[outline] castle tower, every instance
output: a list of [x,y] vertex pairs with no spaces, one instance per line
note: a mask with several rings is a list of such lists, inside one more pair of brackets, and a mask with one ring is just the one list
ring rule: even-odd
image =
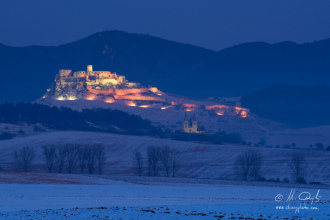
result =
[[87,68],[87,72],[93,72],[93,68],[92,65],[88,65]]

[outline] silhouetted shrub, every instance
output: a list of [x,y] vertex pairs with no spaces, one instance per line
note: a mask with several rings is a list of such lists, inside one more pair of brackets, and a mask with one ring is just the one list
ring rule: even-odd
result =
[[287,144],[286,144],[282,147],[285,148],[291,148],[291,146]]
[[311,182],[308,184],[321,184],[321,182]]
[[321,143],[316,143],[315,145],[317,149],[321,150],[324,149],[324,145]]
[[5,132],[0,135],[0,140],[4,140],[11,139],[17,135],[11,133]]
[[290,182],[288,178],[284,178],[283,181],[285,183],[289,183]]
[[306,184],[306,180],[302,177],[299,177],[296,181],[296,183],[301,183]]

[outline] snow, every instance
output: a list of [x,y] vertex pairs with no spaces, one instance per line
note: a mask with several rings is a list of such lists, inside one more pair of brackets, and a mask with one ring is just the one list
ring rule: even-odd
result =
[[[243,139],[249,142],[258,143],[262,137],[267,141],[267,144],[272,146],[296,143],[298,148],[309,148],[309,144],[322,143],[326,146],[330,146],[330,126],[324,126],[315,128],[291,129],[283,124],[259,117],[252,112],[246,119],[235,115],[225,115],[221,116],[213,114],[201,108],[198,109],[194,109],[194,113],[196,114],[198,123],[202,122],[207,131],[215,131],[222,130],[228,132],[237,132],[241,134]],[[64,106],[80,111],[85,108],[89,109],[98,108],[104,108],[115,109],[138,115],[153,122],[154,125],[167,127],[174,130],[183,130],[182,124],[186,112],[182,109],[178,109],[171,107],[161,111],[162,104],[154,104],[149,108],[145,108],[126,106],[123,102],[105,103],[100,99],[91,101],[87,100],[63,101],[54,100],[51,96],[43,100],[39,99],[36,103],[57,107]],[[164,97],[171,101],[177,101],[178,98],[182,98],[182,103],[198,104],[202,106],[208,105],[225,104],[226,102],[207,99],[196,99],[178,96],[164,93]],[[187,112],[190,116],[193,112]]]
[[[159,125],[167,127],[174,130],[183,130],[183,122],[186,112],[190,118],[195,112],[198,123],[202,122],[207,131],[211,131],[214,132],[220,130],[226,131],[227,133],[236,132],[240,133],[245,141],[251,141],[255,143],[259,141],[261,137],[264,137],[268,129],[272,131],[281,130],[286,127],[282,124],[264,119],[252,114],[251,117],[243,118],[234,114],[230,114],[221,116],[215,114],[201,108],[194,109],[193,112],[187,112],[183,109],[177,109],[174,105],[164,110],[161,110],[162,104],[152,104],[150,108],[143,108],[136,106],[127,106],[124,102],[120,101],[113,103],[104,103],[101,99],[92,101],[80,99],[72,101],[61,101],[55,100],[51,97],[45,97],[47,98],[37,100],[36,103],[52,106],[62,107],[60,106],[68,107],[75,110],[80,111],[83,109],[104,108],[115,109],[138,115],[145,119],[149,119],[151,121],[157,126]],[[161,97],[164,97],[168,100],[177,102],[178,98],[182,98],[182,103],[197,104],[202,106],[211,105],[219,105],[227,103],[203,99],[196,99],[166,94]]]
[[[51,184],[0,184],[0,217],[6,217],[10,219],[28,218],[51,219],[61,219],[69,217],[71,219],[101,219],[105,218],[122,219],[217,219],[222,215],[224,219],[239,218],[282,219],[297,216],[302,219],[312,218],[319,219],[329,219],[330,199],[330,189],[321,189],[319,193],[320,201],[312,204],[308,203],[308,207],[317,207],[317,210],[298,210],[278,210],[276,206],[287,206],[289,203],[285,201],[293,188],[258,186],[188,184],[180,185],[175,184],[161,185],[154,183],[150,185],[129,183],[120,181],[106,180],[103,185]],[[312,189],[296,188],[294,197],[297,198],[301,192],[309,192],[314,199],[319,189],[317,188]],[[285,198],[280,202],[276,202],[275,197],[281,193]],[[299,206],[303,201],[290,202],[291,206]]]
[[0,141],[0,163],[4,169],[13,169],[13,151],[28,145],[36,149],[37,153],[34,165],[33,170],[47,172],[41,151],[41,145],[50,143],[54,144],[71,143],[85,144],[88,143],[102,143],[105,147],[106,154],[107,158],[105,170],[107,174],[122,175],[133,174],[132,165],[133,149],[140,151],[144,158],[144,163],[146,167],[146,155],[147,147],[152,146],[161,146],[168,145],[180,152],[180,168],[178,174],[181,177],[203,178],[214,179],[235,179],[233,168],[233,164],[236,157],[241,153],[248,150],[255,149],[259,149],[264,157],[262,175],[267,178],[278,178],[282,179],[291,177],[291,173],[288,165],[289,155],[293,152],[303,152],[307,154],[308,170],[308,174],[306,178],[308,182],[321,182],[326,184],[330,183],[329,167],[330,159],[330,152],[311,149],[305,149],[261,148],[231,145],[217,145],[178,141],[141,136],[134,136],[92,132],[64,131],[58,131],[8,140]]

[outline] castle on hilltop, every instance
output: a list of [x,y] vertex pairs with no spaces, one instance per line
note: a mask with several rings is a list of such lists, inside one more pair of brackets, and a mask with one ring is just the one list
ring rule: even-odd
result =
[[65,69],[60,70],[55,79],[56,83],[56,90],[58,90],[75,85],[77,90],[78,89],[88,88],[93,89],[103,89],[114,88],[112,89],[121,88],[135,88],[139,87],[139,83],[128,82],[125,78],[125,76],[121,76],[116,74],[109,71],[93,71],[92,65],[87,65],[87,71],[79,71],[72,73],[72,70],[63,70]]
[[[128,106],[146,108],[158,108],[161,110],[172,109],[189,111],[193,111],[199,109],[204,109],[215,114],[220,116],[225,115],[236,115],[243,118],[248,117],[250,111],[237,105],[235,106],[231,106],[220,103],[211,105],[207,105],[195,103],[190,103],[186,99],[183,103],[182,99],[165,93],[152,86],[144,87],[135,82],[129,82],[124,76],[108,71],[94,71],[92,65],[88,65],[86,71],[80,71],[72,72],[72,70],[66,69],[61,69],[55,77],[55,81],[52,85],[42,97],[43,101],[51,99],[61,101],[86,100],[90,101],[97,100],[105,103],[114,104],[122,104]],[[194,115],[189,121],[186,115],[184,122],[184,131],[191,133],[203,133],[203,126],[197,124],[196,116]]]
[[162,93],[155,87],[148,86],[148,88],[141,86],[139,83],[131,82],[125,79],[125,76],[118,75],[109,71],[93,71],[92,65],[87,65],[87,71],[79,71],[72,73],[72,70],[61,69],[55,77],[55,81],[51,87],[43,97],[43,99],[49,96],[53,96],[57,100],[72,100],[81,99],[92,100],[108,98],[104,102],[112,103],[116,100],[134,100],[145,101],[166,102],[165,98],[159,97]]

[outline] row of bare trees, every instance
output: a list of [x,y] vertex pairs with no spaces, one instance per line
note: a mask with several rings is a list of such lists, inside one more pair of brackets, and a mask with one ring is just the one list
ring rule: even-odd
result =
[[[175,150],[166,145],[162,147],[156,146],[149,146],[147,149],[147,176],[159,176],[161,170],[163,170],[165,176],[168,177],[170,176],[175,177],[179,168],[178,155],[180,154]],[[142,176],[144,172],[144,160],[141,152],[137,151],[133,151],[133,155],[134,163],[133,167],[136,172],[139,176]]]
[[[243,153],[237,157],[234,163],[234,169],[235,173],[239,179],[246,180],[261,180],[261,170],[263,162],[263,158],[259,150],[250,150]],[[290,153],[289,163],[288,163],[294,182],[299,183],[305,183],[305,178],[307,167],[306,156],[302,153],[296,152],[291,154]]]
[[103,174],[103,170],[106,159],[104,148],[101,144],[88,144],[82,145],[76,144],[72,144],[52,145],[51,144],[42,146],[44,159],[47,165],[48,171],[50,173],[54,172],[63,173],[65,166],[68,173],[72,173],[79,167],[81,174],[86,172],[90,174],[94,174],[97,169],[98,174]]
[[[103,174],[104,164],[106,160],[105,151],[103,145],[99,144],[87,144],[83,145],[75,144],[66,144],[58,145],[48,144],[42,146],[42,154],[47,167],[48,172],[52,173],[54,172],[61,173],[65,172],[65,170],[69,173],[73,173],[79,168],[80,173],[85,173],[87,170],[87,173],[92,174],[96,173]],[[31,169],[32,162],[35,157],[36,153],[35,149],[27,146],[19,150],[14,150],[14,158],[17,168],[22,170],[25,172],[29,172]]]

